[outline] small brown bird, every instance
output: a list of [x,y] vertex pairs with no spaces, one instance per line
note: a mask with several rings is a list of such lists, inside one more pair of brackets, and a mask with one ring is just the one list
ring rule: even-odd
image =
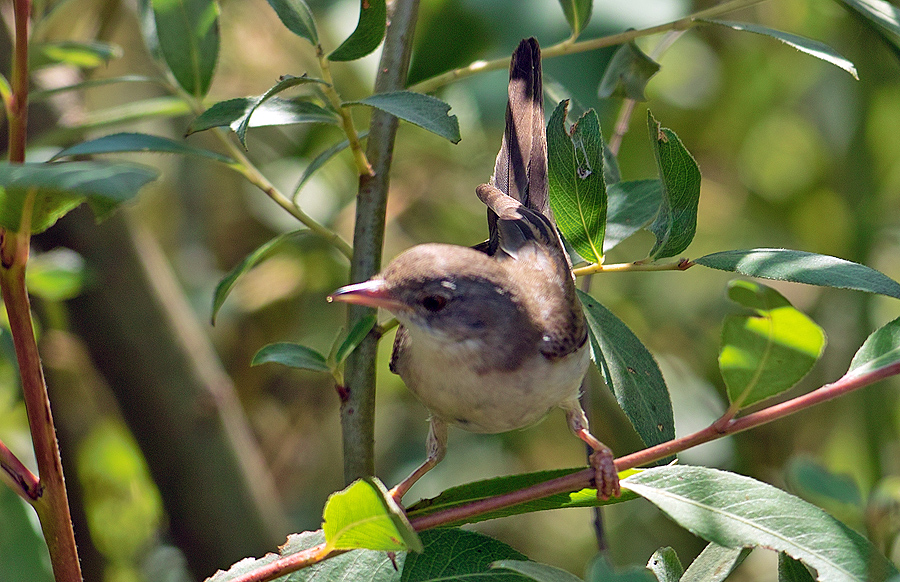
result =
[[536,39],[523,40],[511,59],[506,128],[491,183],[477,187],[477,196],[488,206],[489,239],[474,248],[443,244],[419,244],[396,257],[380,274],[365,282],[346,286],[334,292],[328,299],[388,309],[402,323],[397,332],[390,366],[431,412],[426,461],[391,491],[398,502],[414,483],[443,458],[446,448],[448,423],[478,433],[500,433],[531,426],[557,406],[565,410],[571,430],[595,450],[590,458],[600,498],[620,495],[612,451],[592,435],[577,397],[590,360],[586,323],[576,292],[570,262],[556,230],[548,200],[547,156],[542,93],[540,51]]

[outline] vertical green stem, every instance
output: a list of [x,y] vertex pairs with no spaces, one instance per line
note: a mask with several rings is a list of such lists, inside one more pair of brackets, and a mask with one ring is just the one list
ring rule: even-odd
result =
[[[380,271],[385,222],[385,215],[391,160],[398,119],[377,109],[372,115],[366,154],[373,171],[373,175],[361,175],[358,189],[354,238],[354,253],[351,265],[350,279],[355,282],[366,280]],[[349,482],[359,477],[374,474],[374,430],[375,360],[379,333],[372,331],[348,358],[345,370],[346,391],[342,391],[341,421],[342,425],[345,481]],[[399,90],[405,87],[419,0],[398,0],[392,4],[388,16],[388,26],[374,89],[376,93]],[[348,330],[369,313],[372,309],[350,305],[348,313]]]

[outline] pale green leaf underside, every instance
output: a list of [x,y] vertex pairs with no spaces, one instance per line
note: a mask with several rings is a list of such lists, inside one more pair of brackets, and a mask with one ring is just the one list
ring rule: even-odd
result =
[[328,547],[334,549],[361,549],[391,551],[412,550],[418,552],[423,551],[422,542],[407,521],[405,515],[380,482],[373,478],[364,478],[356,481],[345,489],[330,496],[325,506],[323,516],[323,529]]
[[770,485],[739,475],[709,468],[689,466],[665,466],[646,470],[623,480],[622,485],[652,502],[678,524],[703,538],[729,548],[753,547],[760,546],[784,552],[815,569],[821,582],[869,581],[869,568],[873,566],[881,572],[895,573],[896,569],[864,538],[820,509]]
[[890,365],[896,364],[900,359],[900,317],[888,323],[871,334],[857,352],[852,360],[847,376],[853,377],[872,372]]

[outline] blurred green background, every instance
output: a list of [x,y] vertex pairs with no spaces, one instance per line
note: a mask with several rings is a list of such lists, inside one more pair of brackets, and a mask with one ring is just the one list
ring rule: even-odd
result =
[[[82,233],[112,229],[82,216],[39,237],[32,271],[35,306],[87,579],[111,582],[193,580],[246,555],[274,550],[287,533],[318,528],[325,497],[343,486],[337,395],[328,374],[297,371],[271,364],[250,368],[252,354],[268,343],[293,340],[326,353],[344,320],[344,307],[324,303],[327,293],[347,282],[347,262],[314,236],[300,237],[243,277],[210,327],[212,293],[218,281],[258,245],[299,225],[260,192],[226,170],[200,160],[136,154],[127,158],[162,168],[163,177],[111,222],[123,227],[108,245],[119,252],[132,243],[140,254],[161,250],[177,282],[164,296],[190,307],[192,329],[216,351],[185,342],[201,366],[221,366],[220,389],[237,396],[256,460],[250,479],[273,484],[265,502],[284,519],[263,519],[266,539],[237,527],[218,534],[236,541],[219,555],[179,535],[168,490],[181,491],[185,505],[229,505],[225,498],[178,479],[190,457],[166,456],[170,443],[150,452],[154,434],[181,434],[152,411],[135,411],[118,367],[167,376],[169,370],[133,358],[171,349],[172,337],[155,335],[149,299],[122,293],[106,310],[133,341],[102,346],[103,332],[83,333],[98,316],[87,299],[106,276],[87,259],[56,248]],[[646,107],[692,151],[703,173],[698,230],[689,258],[731,248],[784,247],[835,255],[900,276],[900,62],[892,51],[834,1],[774,0],[728,16],[823,40],[856,64],[860,79],[766,37],[703,25],[684,34],[660,57],[661,71],[647,87],[648,103],[637,106],[618,161],[626,180],[653,177],[655,169],[644,123]],[[726,468],[764,480],[817,503],[855,529],[865,530],[864,507],[873,490],[888,487],[900,473],[898,381],[892,380],[767,426],[684,453],[681,461]],[[439,241],[470,245],[485,239],[484,211],[473,190],[489,178],[501,139],[507,75],[502,71],[473,76],[438,91],[459,118],[463,140],[456,146],[408,124],[399,129],[392,173],[384,260],[417,243]],[[694,268],[685,272],[602,274],[593,277],[591,292],[628,324],[656,355],[673,397],[678,435],[688,434],[714,421],[725,402],[716,360],[722,318],[734,310],[723,294],[728,274]],[[478,59],[503,58],[527,35],[549,47],[570,34],[560,6],[552,0],[423,0],[410,78],[413,82]],[[286,31],[264,0],[224,0],[221,4],[221,55],[209,102],[262,93],[281,75],[316,71],[310,45]],[[535,428],[491,437],[452,430],[447,458],[411,491],[407,502],[463,482],[510,473],[582,465],[585,452],[557,410]],[[35,102],[32,110],[30,154],[35,160],[77,141],[119,131],[139,131],[180,138],[191,117],[140,117],[146,100],[166,94],[148,83],[106,86]],[[69,0],[34,31],[43,40],[98,39],[122,46],[122,58],[86,72],[46,68],[34,76],[36,88],[128,74],[160,75],[160,69],[144,46],[133,5],[117,0]],[[792,395],[837,379],[869,332],[900,315],[900,302],[854,292],[774,284],[783,294],[825,328],[830,342],[824,357]],[[596,548],[590,510],[571,510],[498,520],[476,526],[530,556],[580,575]],[[423,459],[427,413],[387,368],[392,335],[382,341],[376,424],[377,475],[390,485]],[[657,547],[672,545],[686,565],[705,545],[640,500],[603,510],[610,554],[616,564],[644,564]],[[288,193],[312,158],[340,138],[332,125],[251,129],[248,154],[273,182]],[[0,488],[0,579],[49,580],[45,554],[30,511],[7,488]],[[357,177],[346,152],[318,171],[297,196],[300,207],[350,239]],[[598,99],[596,89],[613,48],[544,61],[544,72],[584,106],[596,108],[610,136],[621,102]],[[675,0],[644,0],[625,3],[597,3],[585,39],[666,22],[709,5]],[[24,460],[30,456],[30,441],[7,330],[3,330],[0,366],[0,439]],[[621,456],[639,444],[595,371],[591,371],[591,415],[595,434]],[[358,1],[311,1],[325,48],[334,48],[356,25]],[[365,59],[332,67],[342,97],[350,101],[370,94],[378,53]],[[775,554],[757,549],[733,579],[773,580]],[[642,259],[653,244],[649,233],[640,233],[613,251],[607,263]],[[200,441],[181,443],[201,458],[209,452]],[[216,149],[209,135],[195,135],[188,142]],[[662,37],[648,37],[638,43],[650,52]],[[196,531],[222,529],[219,523],[199,521]],[[138,115],[108,124],[124,108]],[[843,493],[814,490],[833,481]],[[358,110],[358,125],[365,128],[367,112]],[[6,37],[0,55],[11,54]]]

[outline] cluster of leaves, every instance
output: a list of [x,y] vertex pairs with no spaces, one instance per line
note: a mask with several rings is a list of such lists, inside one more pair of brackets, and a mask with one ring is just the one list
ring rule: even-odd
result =
[[[592,109],[567,128],[568,104],[563,101],[553,111],[547,127],[551,203],[563,236],[588,265],[581,272],[602,271],[605,253],[641,229],[650,230],[656,241],[646,255],[628,266],[634,269],[685,269],[697,265],[759,278],[857,290],[900,298],[900,284],[873,269],[838,258],[786,249],[733,250],[672,262],[688,248],[695,234],[700,187],[700,169],[677,135],[648,114],[648,127],[659,179],[623,181],[613,155],[603,139],[597,114]],[[170,113],[196,112],[186,134],[229,127],[244,150],[251,127],[323,122],[343,127],[347,137],[312,160],[295,188],[294,195],[326,161],[349,147],[359,157],[359,138],[348,111],[357,105],[380,109],[456,143],[460,139],[458,123],[445,102],[411,90],[380,94],[354,101],[342,101],[330,76],[329,63],[359,59],[376,49],[385,34],[385,0],[362,0],[356,31],[325,57],[311,10],[302,0],[268,0],[284,26],[316,47],[321,76],[286,75],[261,95],[236,98],[203,107],[218,61],[219,9],[216,0],[153,0],[142,4],[147,41],[170,71],[172,99],[159,105]],[[671,549],[660,549],[643,570],[614,572],[601,559],[590,568],[591,580],[722,580],[740,563],[749,547],[762,546],[780,551],[779,579],[812,580],[811,567],[819,580],[884,579],[897,572],[865,539],[819,509],[770,486],[745,477],[699,467],[661,466],[625,477],[626,494],[616,504],[641,496],[655,504],[678,523],[711,544],[685,571]],[[407,578],[425,578],[450,571],[459,576],[501,568],[517,579],[562,580],[572,576],[530,561],[498,541],[458,529],[416,533],[416,519],[562,477],[559,471],[490,480],[457,488],[402,512],[375,480],[364,480],[333,496],[324,510],[324,532],[293,535],[278,555],[243,561],[212,579],[218,582],[238,579],[291,556],[335,557],[304,571],[301,577],[356,572],[381,579]],[[746,311],[725,321],[719,360],[730,404],[726,422],[745,408],[785,392],[807,373],[825,349],[824,332],[776,291],[756,282],[732,281],[728,296]],[[94,161],[0,166],[0,228],[39,232],[86,199],[101,217],[156,177],[156,171],[133,164]],[[647,348],[623,322],[587,294],[581,294],[590,328],[593,359],[646,446],[651,447],[675,438],[671,403],[660,369]],[[160,136],[120,132],[65,149],[56,158],[135,151],[179,154],[213,161],[238,172],[285,205],[310,230],[322,235],[324,231],[264,180],[235,146],[223,138],[224,154]],[[255,355],[253,363],[273,362],[330,373],[340,385],[342,362],[376,323],[373,316],[338,338],[328,356],[297,344],[271,344]],[[659,67],[633,43],[625,43],[616,54],[601,85],[601,95],[643,100],[643,88]],[[876,374],[900,363],[900,321],[895,320],[873,334],[854,359],[846,379]],[[841,0],[900,55],[899,11],[880,0]],[[70,44],[34,47],[34,67],[50,62],[101,63],[117,54],[108,44]],[[767,35],[855,74],[854,65],[821,43],[752,24],[705,20],[711,24]],[[444,523],[456,525],[515,513],[598,504],[593,492],[584,489]],[[279,236],[254,252],[222,280],[213,299],[213,320],[237,279],[302,231]],[[591,0],[560,0],[573,34],[566,45],[571,47],[590,21]],[[144,82],[161,80],[132,76],[106,82]],[[289,100],[281,94],[298,87],[309,92]],[[33,212],[23,212],[29,196],[34,196]],[[400,552],[394,565],[383,551]],[[10,87],[3,81],[0,88],[6,102]],[[465,551],[478,546],[478,560]]]

